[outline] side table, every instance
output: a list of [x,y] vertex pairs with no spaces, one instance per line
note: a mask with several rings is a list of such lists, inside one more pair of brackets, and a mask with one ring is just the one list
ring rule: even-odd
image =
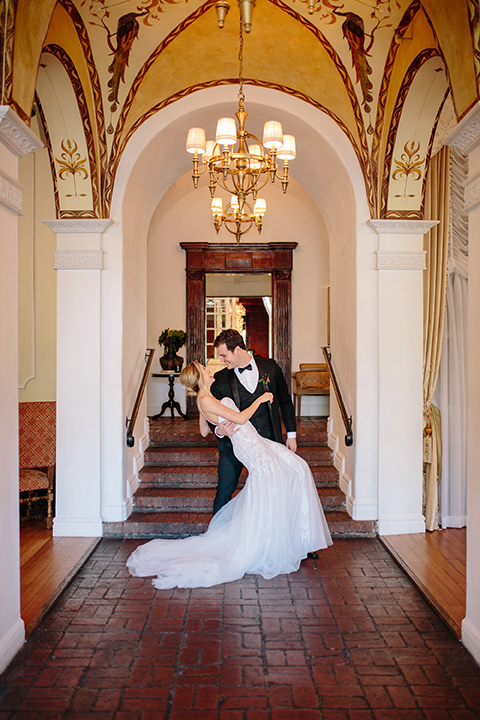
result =
[[151,420],[158,420],[168,408],[170,408],[171,414],[171,418],[174,418],[174,411],[175,409],[184,420],[186,416],[181,410],[179,403],[175,399],[174,387],[175,377],[179,377],[180,372],[166,372],[158,373],[152,373],[152,377],[161,377],[168,378],[169,384],[168,400],[164,402],[159,413],[151,417]]

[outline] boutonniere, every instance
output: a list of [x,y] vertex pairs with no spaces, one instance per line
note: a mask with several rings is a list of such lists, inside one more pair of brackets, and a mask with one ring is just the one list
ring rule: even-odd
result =
[[269,388],[270,379],[269,374],[265,374],[264,376],[260,378],[259,382],[263,384],[265,389],[266,390],[270,389]]

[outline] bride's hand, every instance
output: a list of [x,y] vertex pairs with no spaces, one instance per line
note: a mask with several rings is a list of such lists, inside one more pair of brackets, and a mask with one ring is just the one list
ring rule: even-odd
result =
[[272,403],[273,401],[273,394],[270,392],[265,392],[260,398],[261,403],[263,403],[267,402]]

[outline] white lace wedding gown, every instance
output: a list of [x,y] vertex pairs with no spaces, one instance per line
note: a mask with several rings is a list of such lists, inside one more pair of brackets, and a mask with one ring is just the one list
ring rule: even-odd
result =
[[[296,571],[309,552],[325,548],[333,544],[310,469],[304,460],[281,444],[261,437],[251,423],[247,421],[231,438],[235,455],[247,467],[248,475],[244,488],[213,517],[205,533],[181,539],[155,539],[137,548],[127,560],[128,571],[135,576],[156,576],[152,582],[156,588],[188,587],[207,587],[241,578],[245,573],[258,574],[268,579],[280,574]],[[225,398],[220,402],[237,410],[233,400]]]

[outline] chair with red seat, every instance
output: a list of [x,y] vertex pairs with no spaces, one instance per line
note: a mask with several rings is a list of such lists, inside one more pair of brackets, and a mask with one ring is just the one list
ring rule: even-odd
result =
[[30,514],[32,501],[37,500],[46,495],[47,503],[47,513],[46,526],[50,529],[53,523],[53,513],[56,437],[56,402],[20,402],[19,407],[19,478],[20,500],[28,502],[28,510]]

